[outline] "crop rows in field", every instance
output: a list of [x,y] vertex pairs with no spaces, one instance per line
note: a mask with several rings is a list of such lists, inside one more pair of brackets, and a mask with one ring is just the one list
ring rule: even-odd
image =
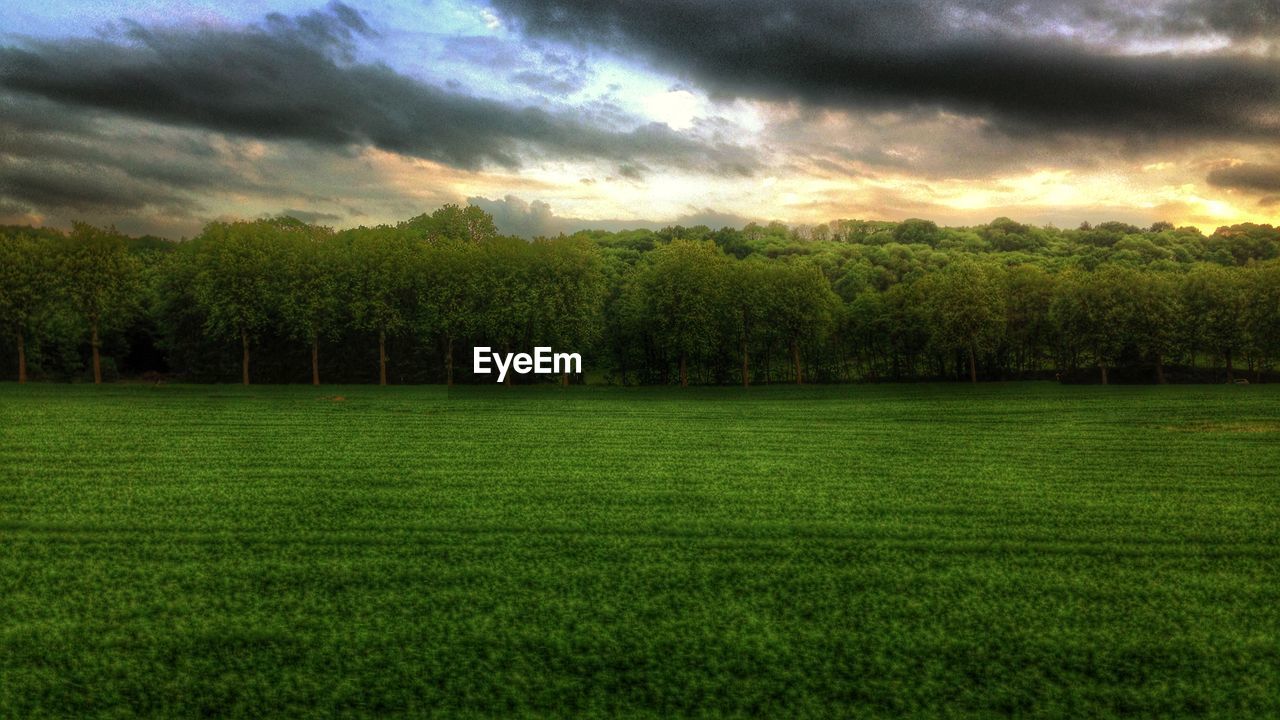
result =
[[1280,395],[1270,387],[1069,388],[1032,384],[972,388],[923,386],[669,390],[506,388],[289,388],[0,386],[0,715],[227,714],[714,715],[870,715],[1032,713],[1064,716],[1142,714],[1266,717],[1280,713],[1280,432]]

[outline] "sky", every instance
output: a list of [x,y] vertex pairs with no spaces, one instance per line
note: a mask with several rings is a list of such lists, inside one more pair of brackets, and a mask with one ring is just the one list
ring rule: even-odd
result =
[[1280,0],[1066,0],[1055,2],[885,0],[858,2],[497,0],[216,2],[16,0],[0,5],[0,223],[66,226],[75,219],[174,238],[191,236],[210,220],[288,215],[336,227],[396,222],[452,202],[476,204],[491,213],[503,232],[530,236],[582,229],[783,221],[795,225],[848,219],[898,220],[917,216],[950,225],[982,224],[1000,216],[1063,227],[1113,219],[1144,225],[1160,220],[1211,229],[1242,221],[1280,223]]

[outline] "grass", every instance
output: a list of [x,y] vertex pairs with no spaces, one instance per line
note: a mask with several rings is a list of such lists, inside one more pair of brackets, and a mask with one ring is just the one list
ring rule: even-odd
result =
[[0,386],[0,717],[260,716],[938,716],[1280,716],[1280,386],[1100,387],[1013,385],[723,389],[475,388],[445,393],[440,388],[146,386]]

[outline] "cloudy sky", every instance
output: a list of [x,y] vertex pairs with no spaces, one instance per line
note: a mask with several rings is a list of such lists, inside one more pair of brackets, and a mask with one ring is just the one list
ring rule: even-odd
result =
[[75,218],[174,237],[194,234],[208,219],[288,214],[337,227],[400,220],[449,202],[473,202],[493,213],[505,231],[529,235],[581,228],[780,220],[801,225],[839,218],[890,219],[924,217],[948,224],[984,223],[997,216],[1064,226],[1113,218],[1143,224],[1162,219],[1206,228],[1240,221],[1280,222],[1280,0],[1162,0],[769,2],[468,0],[307,2],[204,1],[70,2],[21,0],[0,5],[0,222],[65,225]]

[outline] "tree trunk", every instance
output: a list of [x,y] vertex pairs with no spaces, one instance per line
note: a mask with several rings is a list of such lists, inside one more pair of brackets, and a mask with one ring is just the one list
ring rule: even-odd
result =
[[318,337],[313,337],[312,341],[311,356],[312,382],[313,386],[320,386],[320,379],[318,361]]
[[1100,370],[1101,384],[1108,385],[1108,373],[1106,365],[1100,363],[1099,366]]
[[20,330],[17,334],[18,375],[18,382],[22,384],[27,382],[27,375],[25,349],[25,342],[23,333]]
[[385,330],[380,330],[378,335],[379,363],[379,385],[383,386],[387,385],[386,359],[385,340]]
[[680,386],[683,388],[688,388],[688,382],[686,356],[684,353],[681,353],[679,366],[680,382]]
[[1161,355],[1157,353],[1155,357],[1155,364],[1157,384],[1167,384],[1166,376],[1165,378],[1163,363]]
[[798,342],[793,342],[791,346],[792,352],[795,376],[795,381],[797,385],[803,384],[802,366]]
[[749,363],[749,359],[746,341],[744,337],[740,342],[742,383],[744,388],[748,388],[750,384]]
[[561,374],[562,386],[567,388],[569,385],[569,376],[567,372],[562,372]]
[[1229,348],[1225,353],[1226,368],[1227,376],[1227,383],[1234,383],[1234,377],[1232,352]]
[[98,326],[98,322],[95,318],[92,322],[91,335],[92,359],[93,376],[95,384],[101,384],[102,380],[100,357],[100,343]]
[[453,383],[453,340],[452,336],[447,336],[446,355],[446,383],[448,387],[452,387]]
[[969,377],[971,384],[977,384],[976,363],[976,359],[974,349],[970,346],[967,353],[968,363]]
[[250,358],[250,345],[248,336],[246,331],[242,329],[241,335],[242,337],[242,384],[246,386],[250,384],[249,370]]

